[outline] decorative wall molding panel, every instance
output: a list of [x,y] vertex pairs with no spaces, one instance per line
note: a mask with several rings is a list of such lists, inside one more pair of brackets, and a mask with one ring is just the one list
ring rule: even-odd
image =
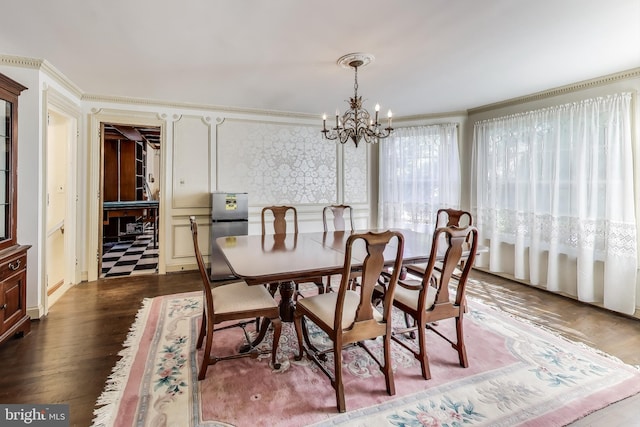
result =
[[319,128],[315,126],[247,120],[227,119],[217,127],[217,173],[218,191],[246,192],[250,194],[249,202],[251,206],[259,206],[269,204],[323,204],[336,203],[338,199],[337,173],[336,175],[338,149],[335,144],[322,140]]
[[193,208],[208,207],[210,203],[210,146],[211,124],[201,116],[190,116],[184,115],[173,123],[173,165],[172,208]]

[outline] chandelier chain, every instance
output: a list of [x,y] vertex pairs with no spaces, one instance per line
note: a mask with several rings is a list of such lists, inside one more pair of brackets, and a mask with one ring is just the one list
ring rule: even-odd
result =
[[358,67],[356,66],[354,67],[355,73],[354,90],[355,98],[357,98],[358,84]]

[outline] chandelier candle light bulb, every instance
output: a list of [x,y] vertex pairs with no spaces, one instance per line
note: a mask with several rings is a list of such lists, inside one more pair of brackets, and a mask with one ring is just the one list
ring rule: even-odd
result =
[[354,88],[354,96],[349,99],[349,109],[340,117],[339,109],[336,109],[336,127],[330,130],[326,128],[326,114],[323,114],[323,128],[321,132],[326,139],[333,140],[338,140],[343,144],[350,140],[354,141],[356,148],[363,137],[366,143],[375,143],[391,134],[393,130],[391,126],[391,111],[388,112],[388,126],[382,130],[378,120],[379,116],[380,104],[375,105],[375,115],[373,120],[367,110],[362,107],[362,97],[358,95],[358,69],[367,65],[374,60],[373,55],[362,53],[352,53],[339,58],[337,62],[341,67],[353,69],[355,73]]

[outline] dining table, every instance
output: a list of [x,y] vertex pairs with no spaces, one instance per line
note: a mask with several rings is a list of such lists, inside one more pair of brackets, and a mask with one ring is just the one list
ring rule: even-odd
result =
[[[341,274],[344,266],[347,240],[351,234],[370,231],[379,232],[384,230],[358,230],[348,231],[306,232],[286,234],[225,236],[216,238],[216,242],[233,274],[250,285],[278,284],[280,295],[280,314],[283,321],[293,321],[295,283],[316,281],[323,277]],[[432,234],[403,229],[393,229],[401,232],[404,238],[403,265],[428,262],[430,256],[432,241]],[[352,249],[351,267],[356,272],[361,266],[366,254],[364,243],[361,239],[355,243]],[[389,266],[393,264],[396,253],[396,240],[392,239],[385,250],[385,260]]]

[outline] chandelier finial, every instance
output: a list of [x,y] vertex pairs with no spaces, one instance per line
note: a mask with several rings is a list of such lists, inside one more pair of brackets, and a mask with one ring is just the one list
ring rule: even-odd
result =
[[352,68],[354,71],[354,95],[349,101],[350,108],[339,118],[339,111],[336,111],[336,126],[331,129],[327,129],[326,124],[326,115],[323,115],[323,129],[322,131],[324,138],[331,140],[338,140],[344,144],[350,139],[355,143],[356,147],[363,137],[367,143],[374,143],[381,139],[388,137],[392,133],[391,120],[392,114],[390,109],[388,113],[388,126],[382,130],[378,119],[379,105],[376,103],[375,112],[375,120],[372,120],[368,111],[362,107],[362,97],[358,95],[358,69],[367,65],[374,60],[374,56],[370,54],[360,53],[353,53],[345,55],[338,59],[337,64],[345,68]]

